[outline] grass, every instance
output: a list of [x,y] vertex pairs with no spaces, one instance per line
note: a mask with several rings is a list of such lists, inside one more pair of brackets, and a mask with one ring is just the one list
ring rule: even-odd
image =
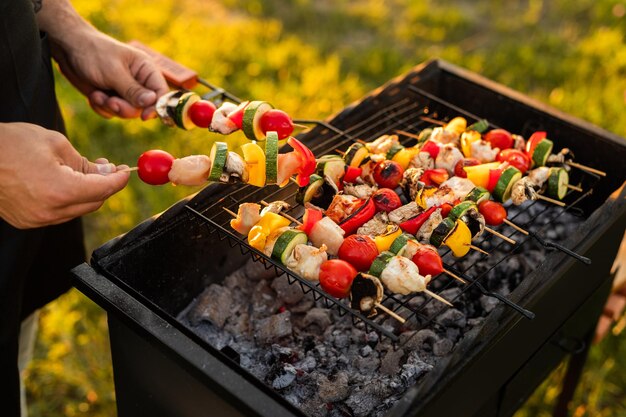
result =
[[[439,57],[483,75],[623,136],[626,132],[625,96],[626,92],[626,4],[612,0],[554,0],[468,1],[437,0],[412,1],[390,0],[210,0],[201,2],[188,0],[154,0],[146,3],[126,0],[74,0],[75,7],[100,29],[122,40],[138,39],[198,71],[203,77],[243,98],[263,98],[298,118],[325,118],[379,85],[427,59]],[[35,359],[29,369],[27,382],[31,416],[115,416],[114,396],[105,316],[100,308],[75,290],[44,308]],[[206,152],[215,136],[202,131],[185,132],[167,129],[156,122],[103,121],[89,110],[85,100],[58,76],[57,89],[69,130],[69,135],[80,152],[92,159],[103,156],[118,163],[134,164],[138,155],[147,149],[160,148],[179,156]],[[626,343],[623,336],[611,336],[593,349],[575,400],[575,416],[626,416]],[[135,226],[142,220],[162,210],[197,189],[181,187],[148,187],[134,177],[127,188],[110,199],[100,211],[86,217],[87,244],[90,250]],[[564,370],[559,369],[542,385],[516,417],[549,416]]]

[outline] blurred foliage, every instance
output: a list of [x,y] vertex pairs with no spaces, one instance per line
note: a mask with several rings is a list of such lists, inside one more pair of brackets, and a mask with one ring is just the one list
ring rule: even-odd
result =
[[[265,99],[297,118],[326,118],[395,76],[428,59],[443,58],[623,136],[626,132],[626,46],[626,2],[613,0],[482,0],[414,0],[154,0],[143,2],[127,0],[73,0],[80,13],[100,29],[123,41],[137,39],[195,70],[207,80],[244,99]],[[89,416],[115,416],[113,385],[105,315],[100,309],[75,290],[44,309],[35,357],[27,382],[32,417]],[[71,138],[81,153],[92,159],[104,156],[115,162],[134,165],[137,157],[146,149],[162,148],[177,156],[207,152],[216,136],[199,130],[188,132],[165,128],[157,122],[103,120],[89,110],[85,99],[58,75],[58,93]],[[110,199],[100,211],[86,217],[87,243],[90,250],[133,227],[138,223],[197,190],[185,187],[149,187],[134,177],[127,188]],[[626,416],[624,400],[626,381],[626,346],[622,338],[610,338],[594,348],[576,399],[576,416]],[[558,369],[538,391],[517,417],[549,415],[563,371]],[[243,142],[241,134],[234,134],[230,140]]]

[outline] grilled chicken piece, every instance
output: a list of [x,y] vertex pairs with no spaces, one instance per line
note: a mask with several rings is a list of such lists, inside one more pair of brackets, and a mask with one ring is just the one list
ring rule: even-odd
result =
[[324,217],[314,225],[308,237],[314,246],[319,247],[325,244],[327,247],[328,254],[333,255],[337,255],[339,248],[343,242],[344,238],[343,237],[345,232],[329,217]]
[[227,135],[239,129],[236,124],[228,118],[228,115],[236,109],[238,108],[238,105],[228,102],[224,102],[214,113],[211,124],[209,129],[214,132],[218,132]]
[[423,168],[412,167],[405,170],[401,184],[405,194],[409,196],[411,200],[415,200],[420,192],[424,187],[425,185],[420,179],[424,172]]
[[339,224],[348,217],[362,204],[363,200],[352,195],[340,194],[335,195],[325,214],[336,223]]
[[454,132],[445,130],[443,127],[437,127],[433,129],[433,130],[429,139],[437,142],[443,144],[451,144],[455,146],[459,146],[459,140],[460,136]]
[[358,198],[365,199],[372,195],[378,190],[378,186],[371,186],[367,184],[352,184],[346,183],[343,190],[345,194],[353,196]]
[[290,209],[291,208],[290,204],[284,201],[280,200],[277,200],[270,203],[262,209],[261,214],[261,216],[268,212],[271,212],[276,214],[280,214],[281,211],[285,211]]
[[513,185],[512,189],[511,198],[514,205],[520,205],[529,199],[536,199],[537,190],[535,189],[536,185],[531,179],[527,177],[523,177]]
[[374,170],[378,162],[371,158],[376,155],[370,155],[370,161],[361,165],[362,171],[361,176],[360,176],[364,183],[373,185],[377,184],[373,176]]
[[411,202],[396,209],[390,212],[388,216],[389,221],[394,223],[399,224],[417,215],[424,210],[420,207],[419,207],[415,201],[411,201]]
[[456,176],[453,176],[441,184],[441,186],[445,186],[450,188],[453,192],[456,198],[457,199],[464,200],[469,193],[476,186],[469,179]]
[[425,203],[427,208],[435,206],[439,206],[445,203],[452,203],[458,199],[455,192],[451,187],[441,184],[435,192],[435,193],[425,198]]
[[521,151],[525,151],[526,147],[526,143],[525,139],[522,136],[514,134],[512,136],[514,141],[513,148]]
[[383,135],[378,138],[372,142],[365,144],[370,153],[375,154],[385,154],[395,145],[400,145],[399,140],[397,135]]
[[448,144],[440,146],[440,150],[435,161],[435,168],[441,168],[446,169],[450,175],[454,175],[454,168],[456,164],[459,160],[463,159],[464,157],[460,150],[452,144]]
[[431,215],[428,219],[420,228],[416,234],[417,240],[421,243],[429,243],[431,235],[435,228],[440,224],[443,219],[441,213],[441,209],[436,209]]
[[424,276],[420,275],[418,267],[410,260],[402,256],[395,256],[390,259],[381,275],[381,281],[391,292],[404,295],[414,292],[420,292],[425,290],[427,285],[431,278],[430,275]]
[[372,237],[381,235],[387,232],[387,227],[389,224],[389,220],[386,212],[378,212],[374,217],[358,228],[357,233],[359,235],[367,235]]
[[236,218],[230,221],[230,225],[234,230],[243,235],[248,235],[252,227],[259,221],[261,217],[260,213],[261,207],[259,204],[253,203],[243,203],[239,205],[237,216]]
[[492,148],[490,142],[483,140],[472,142],[471,147],[471,156],[476,159],[477,159],[482,163],[486,163],[495,161],[497,156],[500,151],[500,148]]
[[535,188],[541,188],[546,181],[548,180],[549,176],[549,171],[550,171],[548,167],[539,167],[529,171],[527,176],[529,180],[537,187]]
[[322,244],[319,248],[304,244],[298,244],[295,247],[293,252],[287,260],[286,265],[289,269],[297,273],[302,277],[310,281],[319,281],[319,273],[321,264],[329,258],[326,252],[327,248],[325,244]]
[[264,248],[263,252],[266,256],[271,257],[273,250],[275,244],[278,238],[286,231],[293,228],[285,226],[272,231],[266,239]]
[[409,164],[409,168],[420,168],[424,170],[431,169],[435,168],[435,161],[428,152],[418,152],[412,159]]
[[558,165],[565,165],[566,170],[570,167],[565,163],[565,158],[568,157],[573,160],[573,154],[570,149],[564,148],[558,153],[549,155],[546,164],[551,166]]
[[169,172],[168,175],[169,180],[174,184],[179,185],[186,185],[190,186],[206,184],[210,169],[211,169],[211,161],[209,157],[205,155],[192,155],[183,158],[175,159]]

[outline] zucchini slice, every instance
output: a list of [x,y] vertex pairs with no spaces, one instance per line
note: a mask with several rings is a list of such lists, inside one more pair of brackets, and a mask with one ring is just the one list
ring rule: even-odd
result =
[[430,239],[430,243],[437,248],[441,247],[447,237],[453,232],[456,227],[456,222],[448,217],[447,217],[438,225],[432,233]]
[[215,142],[212,147],[210,153],[209,157],[211,161],[211,168],[208,180],[211,181],[219,181],[223,173],[227,158],[228,152],[228,147],[226,143],[222,142]]
[[553,142],[548,139],[542,139],[536,146],[533,152],[532,157],[533,166],[537,167],[544,166],[553,149]]
[[494,189],[493,194],[495,200],[503,203],[509,200],[512,190],[514,184],[522,177],[522,173],[518,169],[514,167],[507,167],[502,173]]
[[387,153],[386,155],[386,159],[388,160],[392,160],[395,155],[400,151],[405,148],[405,147],[399,144],[396,144],[394,143]]
[[472,201],[463,201],[452,208],[449,213],[448,217],[455,221],[459,219],[465,215],[467,211],[473,208],[477,208],[476,204]]
[[369,269],[368,273],[377,277],[380,277],[383,271],[386,267],[389,260],[395,256],[394,254],[388,251],[383,251],[376,257]]
[[267,133],[265,145],[266,167],[266,184],[276,184],[277,180],[278,164],[278,136],[277,132],[271,131]]
[[201,99],[199,95],[193,92],[187,92],[181,96],[175,109],[175,116],[174,120],[177,126],[185,130],[190,130],[196,127],[189,116],[189,109],[193,104]]
[[475,131],[479,133],[484,133],[489,127],[489,122],[485,119],[481,119],[466,128],[467,131]]
[[253,140],[261,141],[265,139],[266,135],[261,129],[260,124],[260,119],[265,113],[274,108],[270,103],[263,101],[252,101],[245,107],[242,122],[242,130],[248,139]]
[[549,175],[547,183],[547,190],[549,195],[558,199],[561,200],[566,196],[567,192],[567,186],[569,182],[569,175],[566,169],[559,167],[550,168]]
[[325,178],[328,178],[334,182],[338,187],[345,173],[345,169],[346,165],[342,158],[326,158],[328,159],[318,162],[317,167],[317,171],[319,175]]
[[431,128],[425,128],[419,133],[418,138],[418,143],[422,143],[428,140],[431,136],[433,132],[433,129]]
[[303,205],[308,202],[311,202],[313,199],[321,197],[323,193],[324,178],[316,174],[312,174],[310,177],[310,181],[308,185],[304,187],[300,187],[296,195],[296,202]]
[[307,235],[301,231],[293,229],[289,229],[282,233],[275,242],[272,252],[271,257],[285,264],[292,253],[296,245],[301,244],[305,244],[309,241]]
[[474,187],[468,194],[465,199],[466,200],[475,202],[477,205],[484,201],[489,200],[489,199],[491,195],[488,190],[482,187]]
[[412,235],[407,233],[403,233],[395,239],[390,246],[389,251],[397,255],[402,256],[406,248],[407,242],[411,240],[416,241],[418,240]]
[[369,151],[365,145],[357,142],[351,145],[346,151],[344,155],[344,159],[346,164],[353,167],[359,167],[367,156],[369,155]]

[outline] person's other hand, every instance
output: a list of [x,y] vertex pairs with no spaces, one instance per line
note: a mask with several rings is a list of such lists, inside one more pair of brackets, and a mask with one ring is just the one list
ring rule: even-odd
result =
[[62,134],[30,124],[22,123],[0,123],[0,185],[0,217],[15,227],[23,229],[61,223],[98,209],[108,197],[125,187],[129,178],[129,173],[121,170],[128,167],[122,166],[117,167],[104,159],[91,162],[77,152]]
[[155,105],[158,98],[169,90],[164,78],[149,56],[142,51],[118,41],[92,28],[82,31],[81,36],[74,36],[71,42],[62,47],[58,44],[52,43],[53,55],[62,72],[77,89],[86,95],[92,108],[103,117],[108,118],[115,116],[123,118],[133,118],[141,116],[143,120],[155,117]]

